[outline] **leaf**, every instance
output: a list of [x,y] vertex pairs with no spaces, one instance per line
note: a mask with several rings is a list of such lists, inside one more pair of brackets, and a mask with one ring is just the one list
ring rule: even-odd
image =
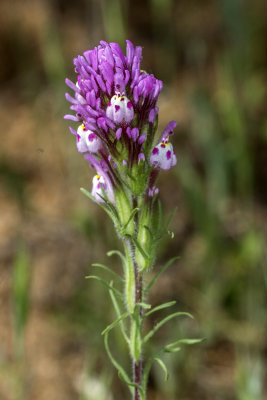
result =
[[127,385],[129,386],[127,387],[131,387],[138,388],[141,396],[141,400],[145,400],[144,393],[144,392],[143,388],[139,385],[135,383],[130,381],[126,381],[123,376],[122,377],[119,370],[118,374],[119,378]]
[[144,319],[153,313],[162,309],[170,307],[174,305],[175,303],[176,305],[176,301],[169,301],[171,302],[167,302],[155,307],[151,310],[145,314],[143,315],[143,319]]
[[118,279],[123,282],[124,282],[123,278],[115,272],[108,267],[102,264],[96,263],[95,263],[91,265],[93,266],[91,267],[95,267],[103,269],[109,272],[110,273]]
[[[109,293],[115,310],[118,317],[122,314],[121,313],[119,305],[114,294],[110,289],[109,292]],[[129,343],[129,339],[127,335],[123,320],[121,320],[119,324],[120,324],[121,331],[125,340],[128,345]],[[112,284],[111,285],[112,287]]]
[[158,278],[174,261],[180,258],[181,257],[177,256],[169,260],[159,271],[152,279],[145,289],[144,291],[145,295],[147,293]]
[[136,302],[135,307],[140,307],[146,309],[150,309],[151,307],[152,306],[146,303],[140,302],[138,303],[137,304]]
[[203,338],[197,339],[188,339],[184,338],[186,339],[181,339],[166,346],[165,347],[168,351],[177,347],[177,345],[184,344],[191,345],[199,343],[203,341],[204,340]]
[[100,277],[98,276],[91,275],[89,276],[84,277],[87,279],[94,279],[99,281],[105,286],[109,289],[111,290],[118,296],[122,299],[125,297],[119,292],[121,291],[119,291],[113,287],[106,281]]
[[186,312],[177,312],[172,314],[171,314],[166,317],[156,324],[154,328],[144,337],[143,342],[144,343],[145,343],[155,334],[157,330],[170,320],[176,317],[183,316],[187,316],[193,319],[193,316],[190,314]]
[[182,348],[178,347],[178,344],[193,344],[198,343],[202,341],[202,339],[180,339],[163,347],[159,350],[151,357],[148,360],[144,369],[143,374],[142,384],[143,388],[146,388],[149,372],[153,363],[161,354],[165,353],[176,352],[180,350]]
[[139,243],[135,237],[134,239],[133,235],[131,238],[133,241],[137,248],[140,252],[144,258],[148,259],[149,257],[149,256]]
[[137,208],[134,208],[131,213],[129,218],[125,225],[124,224],[123,229],[126,229],[128,225],[134,217],[136,213],[141,209]]
[[111,251],[107,252],[107,254],[109,257],[113,255],[118,255],[121,259],[123,262],[124,264],[126,261],[126,259],[124,255],[118,250],[109,250]]
[[[97,203],[109,216],[117,227],[118,223],[118,219],[117,215],[112,212],[108,207],[107,205],[100,202],[97,202]],[[96,202],[96,200],[86,189],[82,188],[80,188],[81,192],[84,194],[94,202]],[[99,196],[102,198],[102,197],[100,194]]]
[[[125,382],[130,382],[128,375],[123,368],[116,360],[111,353],[108,342],[108,333],[105,333],[104,338],[104,343],[106,351],[112,363],[117,370],[120,377],[122,377]],[[129,391],[130,389],[131,394],[133,394],[133,390],[131,385],[128,385]]]
[[144,225],[143,226],[148,232],[150,236],[151,240],[153,240],[153,236],[154,236],[150,228],[148,227],[150,226]]
[[167,232],[168,234],[171,238],[172,240],[174,237],[175,236],[173,231],[168,230]]
[[101,335],[108,333],[111,330],[123,320],[132,314],[131,312],[127,312],[123,314],[112,323],[105,328],[102,332]]
[[154,357],[154,361],[157,361],[158,363],[162,368],[165,374],[165,381],[167,381],[169,377],[169,374],[167,368],[165,364],[161,359],[156,357],[155,359]]
[[175,207],[173,211],[171,213],[167,221],[165,228],[166,231],[168,231],[169,225],[172,219],[178,208],[179,207]]

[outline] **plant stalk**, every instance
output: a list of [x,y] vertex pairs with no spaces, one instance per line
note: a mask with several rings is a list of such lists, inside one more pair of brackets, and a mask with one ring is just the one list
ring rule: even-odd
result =
[[[142,301],[143,286],[142,279],[142,275],[139,270],[137,265],[135,261],[134,265],[135,281],[135,304],[137,303],[141,303]],[[142,386],[142,360],[140,356],[139,360],[133,360],[133,379],[134,383],[140,386]],[[139,390],[138,387],[135,387],[134,394],[134,400],[141,400],[141,395]],[[139,321],[141,321],[142,313],[143,312],[142,307],[138,307],[138,315]],[[139,328],[141,331],[142,327],[140,322]]]

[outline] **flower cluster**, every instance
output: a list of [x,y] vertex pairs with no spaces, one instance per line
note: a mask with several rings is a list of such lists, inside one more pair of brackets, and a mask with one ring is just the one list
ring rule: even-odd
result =
[[136,196],[146,193],[150,196],[157,194],[158,190],[154,185],[156,175],[160,169],[168,169],[175,165],[177,161],[169,137],[173,132],[176,125],[175,121],[170,122],[160,138],[159,144],[153,146],[154,138],[157,126],[158,112],[157,101],[163,85],[160,80],[140,69],[140,65],[142,58],[142,47],[135,46],[127,39],[126,57],[117,43],[107,43],[103,41],[95,48],[74,59],[75,71],[77,75],[76,85],[67,78],[65,83],[74,91],[74,95],[66,94],[66,98],[71,104],[70,108],[75,114],[65,115],[65,119],[80,123],[76,130],[70,127],[70,131],[76,136],[76,143],[78,152],[83,153],[97,174],[93,179],[93,185],[92,194],[96,201],[104,203],[103,191],[110,202],[114,202],[114,190],[123,183]]

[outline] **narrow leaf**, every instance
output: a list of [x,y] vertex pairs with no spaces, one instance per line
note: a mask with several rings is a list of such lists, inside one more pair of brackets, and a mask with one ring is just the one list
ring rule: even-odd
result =
[[139,243],[136,238],[132,237],[131,237],[138,250],[139,250],[143,257],[147,259],[149,258],[149,256]]
[[152,279],[145,289],[144,291],[145,295],[147,293],[158,278],[174,261],[180,258],[181,257],[177,256],[169,260],[158,272]]
[[151,307],[152,306],[146,303],[140,302],[138,303],[137,304],[136,302],[135,307],[140,307],[146,309],[150,309]]
[[171,314],[166,317],[158,323],[155,326],[144,338],[143,341],[145,343],[155,334],[157,330],[170,320],[176,317],[183,316],[187,316],[193,319],[193,317],[191,314],[184,312],[178,312]]
[[178,208],[179,207],[175,207],[173,211],[171,213],[167,221],[166,225],[165,230],[168,231],[169,225],[171,221],[174,216],[174,215],[176,212]]
[[[122,314],[121,313],[119,305],[116,298],[111,290],[109,290],[109,293],[115,310],[118,317]],[[121,331],[125,340],[128,345],[129,343],[129,339],[127,335],[123,320],[121,320],[119,324],[120,325]]]
[[134,217],[136,213],[141,209],[138,208],[134,208],[136,209],[133,209],[128,220],[124,226],[122,227],[125,229],[126,229],[128,225]]
[[[107,332],[104,336],[104,342],[106,351],[112,363],[117,370],[120,377],[122,377],[125,382],[130,382],[130,380],[127,374],[123,368],[116,360],[111,353],[108,342],[108,334]],[[133,388],[129,385],[128,384],[129,391],[130,389],[131,394],[133,394]]]
[[[118,219],[117,215],[108,208],[108,204],[107,206],[106,204],[99,202],[96,203],[107,213],[114,223],[116,226],[118,223]],[[81,192],[84,194],[94,202],[96,202],[96,200],[86,189],[82,188],[80,188]],[[100,197],[102,197],[101,194]]]
[[121,277],[121,276],[116,273],[108,267],[102,264],[96,263],[92,264],[92,267],[95,267],[100,268],[107,271],[117,278],[118,279],[123,282],[124,281]]
[[109,257],[113,255],[118,255],[121,259],[123,262],[124,264],[126,261],[126,259],[124,255],[118,250],[109,250],[111,251],[107,252],[107,254]]
[[141,396],[141,400],[145,400],[143,388],[139,385],[133,382],[125,380],[125,379],[121,374],[119,370],[118,374],[119,378],[129,387],[138,388]]
[[91,275],[89,276],[84,277],[87,279],[94,279],[99,281],[105,286],[109,289],[111,290],[117,295],[121,298],[123,299],[124,298],[122,294],[118,290],[113,287],[106,281],[100,277],[98,276]]
[[203,341],[205,339],[201,338],[199,339],[181,339],[166,346],[166,350],[167,349],[175,348],[177,345],[184,344],[191,345],[199,343]]
[[169,377],[169,374],[167,368],[165,364],[161,359],[156,357],[155,359],[154,357],[154,361],[157,361],[158,363],[162,368],[165,374],[165,381],[167,381]]
[[123,320],[132,314],[129,312],[125,312],[127,313],[122,314],[119,318],[109,325],[103,330],[101,334],[102,334],[102,335],[107,333],[111,331],[118,323],[119,325],[119,322]]
[[175,303],[176,305],[176,301],[169,301],[171,302],[167,302],[155,307],[151,310],[145,314],[143,315],[143,319],[144,319],[153,313],[162,309],[170,307],[174,305]]

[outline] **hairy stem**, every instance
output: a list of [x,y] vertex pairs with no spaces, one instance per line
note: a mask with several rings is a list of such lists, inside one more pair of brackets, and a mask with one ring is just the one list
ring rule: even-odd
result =
[[[135,262],[134,264],[135,282],[135,304],[137,303],[141,303],[142,301],[142,294],[143,290],[142,285],[142,276],[138,269],[138,268]],[[140,356],[138,360],[134,360],[133,363],[133,377],[134,383],[140,386],[142,385],[142,361]],[[134,396],[134,400],[140,400],[141,398],[140,392],[138,388],[139,387],[135,387]],[[143,311],[141,307],[140,306],[138,309],[138,318],[141,322],[142,312]],[[139,325],[139,329],[141,330],[141,323],[137,325]],[[141,331],[140,334],[141,336]]]

